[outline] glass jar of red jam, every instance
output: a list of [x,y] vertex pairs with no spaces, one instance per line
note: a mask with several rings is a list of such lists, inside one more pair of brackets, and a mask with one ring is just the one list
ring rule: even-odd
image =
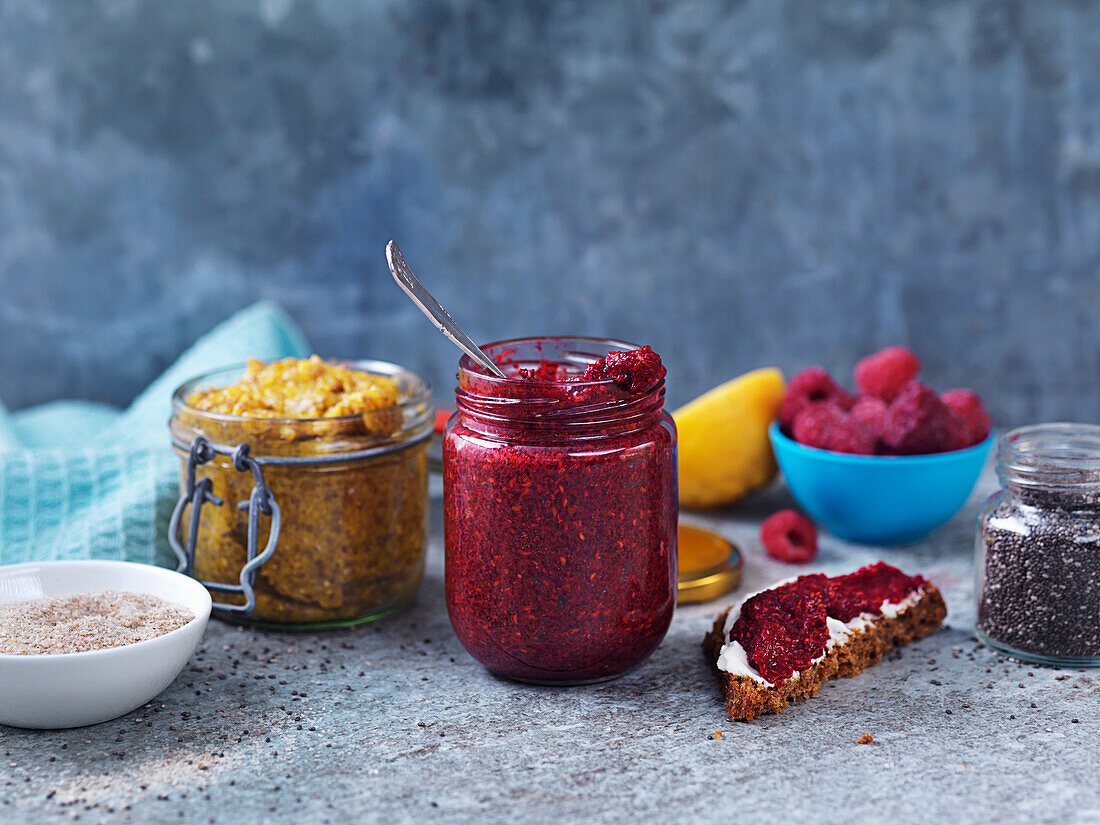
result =
[[[457,636],[473,657],[499,676],[542,684],[580,684],[613,679],[643,662],[657,647],[668,629],[675,605],[677,576],[676,430],[671,417],[664,410],[664,369],[655,353],[620,342],[585,338],[534,338],[499,342],[484,349],[509,377],[491,377],[466,356],[460,361],[457,411],[447,424],[443,448],[447,606]],[[591,380],[593,368],[614,361],[616,367]],[[633,361],[635,349],[646,358]]]

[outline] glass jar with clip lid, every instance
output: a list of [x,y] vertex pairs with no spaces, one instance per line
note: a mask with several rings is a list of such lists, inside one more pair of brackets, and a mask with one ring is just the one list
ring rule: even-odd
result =
[[[179,569],[201,580],[215,595],[215,614],[228,620],[282,629],[310,629],[351,625],[379,618],[399,610],[411,599],[423,575],[427,522],[427,446],[432,433],[433,409],[428,382],[400,366],[376,360],[329,364],[315,357],[298,365],[278,361],[308,379],[280,389],[303,414],[288,414],[242,403],[233,389],[263,366],[259,361],[209,372],[184,383],[174,393],[170,428],[173,447],[181,462],[181,496],[170,519],[169,540],[179,560]],[[340,383],[329,377],[327,370],[343,370],[341,381],[358,381],[355,411],[343,413],[344,398],[317,415],[317,395]],[[371,400],[375,389],[386,398]]]

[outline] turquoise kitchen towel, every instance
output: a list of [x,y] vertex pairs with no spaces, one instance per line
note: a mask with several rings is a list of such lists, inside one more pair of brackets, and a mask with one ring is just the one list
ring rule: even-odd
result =
[[289,356],[307,356],[311,351],[299,328],[278,306],[262,302],[235,315],[201,338],[124,410],[88,402],[61,401],[10,414],[0,404],[0,564],[53,559],[104,558],[174,566],[176,561],[166,541],[167,523],[178,495],[179,465],[169,443],[167,424],[171,408],[171,393],[180,383],[202,372],[255,357],[267,360]]

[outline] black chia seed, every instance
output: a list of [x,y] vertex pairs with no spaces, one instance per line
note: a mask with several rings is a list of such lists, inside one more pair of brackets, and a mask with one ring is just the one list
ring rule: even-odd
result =
[[1100,477],[1082,479],[1084,488],[1073,492],[1033,490],[1000,493],[987,505],[979,531],[979,552],[984,548],[981,592],[978,610],[978,629],[991,639],[1021,651],[1053,657],[1100,657]]

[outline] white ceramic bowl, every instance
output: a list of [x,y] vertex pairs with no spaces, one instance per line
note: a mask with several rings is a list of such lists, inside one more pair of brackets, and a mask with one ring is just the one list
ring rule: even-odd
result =
[[55,729],[90,725],[119,717],[150,701],[176,678],[200,642],[211,611],[211,599],[205,587],[189,577],[160,567],[124,562],[90,560],[22,563],[0,567],[0,603],[12,603],[46,596],[109,590],[139,592],[153,595],[189,608],[196,616],[186,625],[159,637],[129,645],[88,652],[50,655],[0,655],[0,723],[17,727]]

